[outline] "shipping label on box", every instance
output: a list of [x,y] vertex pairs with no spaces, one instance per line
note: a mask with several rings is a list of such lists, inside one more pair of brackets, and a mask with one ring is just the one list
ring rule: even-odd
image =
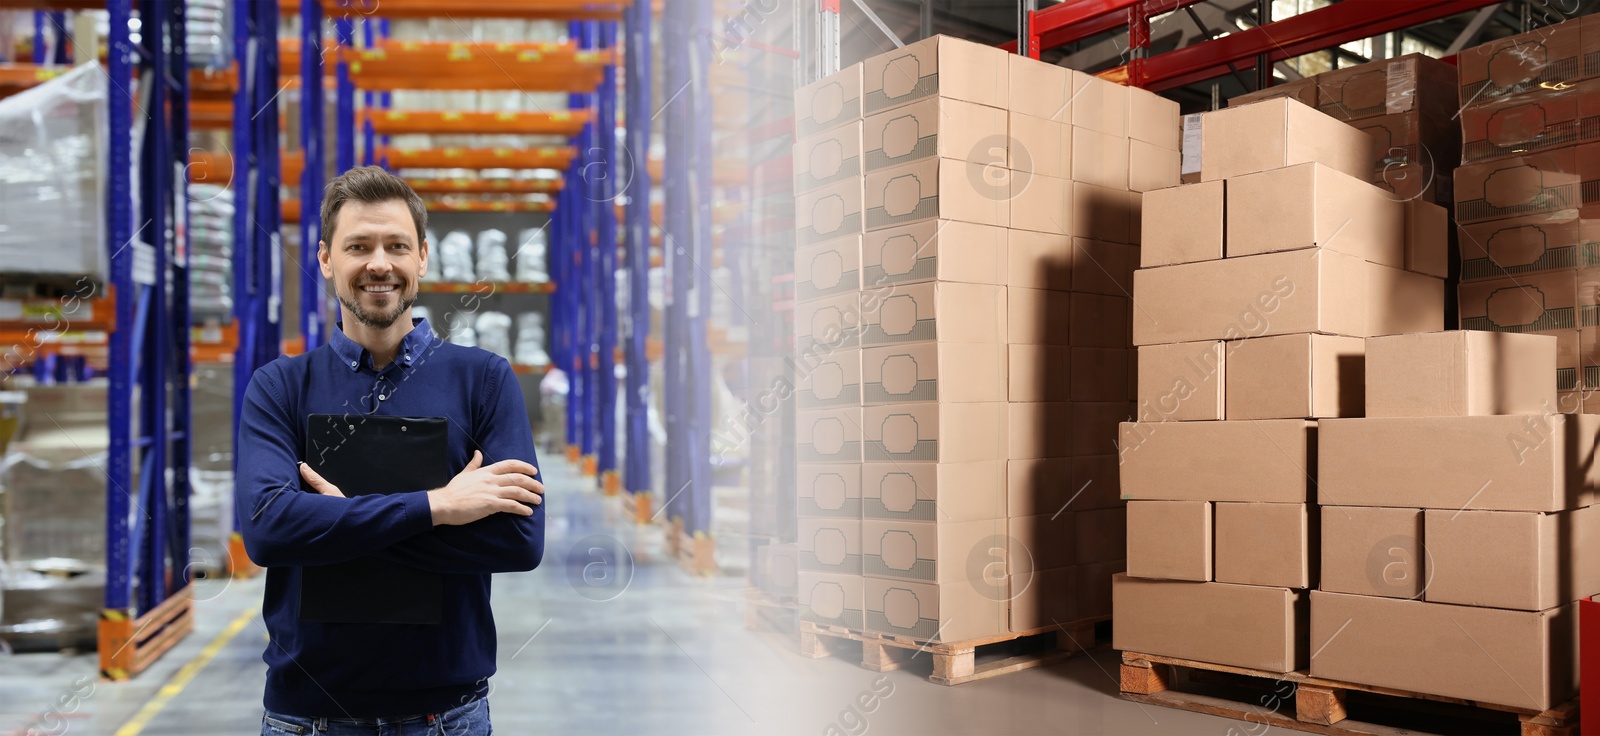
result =
[[1072,455],[1073,446],[1072,437],[1076,429],[1073,413],[1073,405],[1065,402],[1035,403],[1005,403],[1009,440],[1010,444],[1005,458],[1015,460],[1055,457],[1066,457]]
[[797,521],[798,533],[799,568],[803,571],[840,573],[858,575],[862,574],[862,531],[860,519],[829,518],[802,518]]
[[1203,181],[1231,178],[1311,162],[1318,162],[1351,176],[1364,177],[1371,173],[1370,140],[1363,132],[1294,100],[1276,99],[1205,113],[1201,130],[1203,153]]
[[[1063,179],[1072,177],[1074,128],[1068,124],[1022,114],[1012,110],[1009,114],[1009,143],[1008,160],[1014,177],[1020,177],[1024,174],[1035,174]],[[984,156],[983,160],[993,160],[993,156]]]
[[1339,506],[1320,506],[1320,553],[1319,588],[1326,591],[1396,598],[1419,598],[1429,581],[1429,556],[1424,550],[1423,512],[1419,509]]
[[864,92],[864,115],[903,105],[930,96],[946,97],[1003,109],[1009,101],[1009,54],[999,48],[943,36],[935,36],[867,59],[863,64]]
[[1540,274],[1528,274],[1512,278],[1463,283],[1459,288],[1459,313],[1461,329],[1509,332],[1538,332],[1578,328],[1579,278],[1573,270]]
[[1581,218],[1579,209],[1555,212],[1458,226],[1462,281],[1476,281],[1539,273],[1570,270],[1589,264],[1589,254],[1597,252],[1596,243],[1600,243],[1600,221]]
[[1351,121],[1398,113],[1452,111],[1457,109],[1456,93],[1457,77],[1455,68],[1449,64],[1422,54],[1409,54],[1393,59],[1374,61],[1317,75],[1311,79],[1317,89],[1317,108],[1339,120]]
[[865,180],[865,227],[868,231],[892,227],[928,219],[948,219],[1009,228],[1010,201],[1012,197],[1012,179],[1008,170],[986,163],[952,159],[930,158],[869,173]]
[[883,578],[863,577],[866,602],[866,631],[908,637],[927,642],[956,642],[1005,634],[1009,628],[1008,579],[1003,575],[997,579],[977,581],[967,580],[940,585]]
[[1078,300],[1079,295],[1061,291],[1019,288],[1014,286],[1006,288],[1007,326],[1006,341],[1011,344],[1062,345],[1073,344],[1071,329],[1073,324],[1070,318],[1074,303]]
[[863,174],[862,161],[862,123],[854,122],[826,132],[800,139],[793,148],[794,176],[794,192],[804,193],[838,181],[858,178]]
[[1130,577],[1205,582],[1212,580],[1213,560],[1212,503],[1204,501],[1129,501],[1126,508],[1127,534],[1127,572]]
[[[978,579],[984,575],[982,567],[990,561],[989,550],[998,550],[995,555],[1004,555],[1007,545],[1007,520],[1002,518],[961,522],[940,521],[930,522],[887,520],[863,520],[863,571],[867,576],[935,583],[946,583]],[[974,564],[974,557],[983,562]],[[1007,570],[996,570],[1002,575]]]
[[1314,334],[1296,334],[1228,342],[1226,418],[1231,420],[1354,417],[1363,416],[1367,375],[1364,371],[1364,354],[1367,343],[1361,338]]
[[797,250],[795,256],[795,296],[798,301],[814,300],[819,298],[858,291],[861,287],[862,238],[860,234],[852,234]]
[[1452,331],[1371,338],[1366,341],[1367,371],[1366,417],[1426,417],[1549,413],[1555,404],[1557,356],[1557,339],[1551,336],[1473,331]]
[[961,462],[1004,459],[1007,446],[1005,403],[921,403],[866,407],[863,412],[866,443],[865,462]]
[[1005,462],[996,460],[960,463],[868,463],[862,466],[862,518],[868,520],[935,522],[954,522],[1004,518],[1008,515],[1005,488]]
[[1299,420],[1264,420],[1254,421],[1122,423],[1119,447],[1122,498],[1138,500],[1193,500],[1292,503],[1306,503],[1315,472],[1325,472],[1326,463],[1313,464],[1319,450],[1318,423]]
[[1006,400],[1006,346],[998,343],[961,343],[939,342],[900,345],[865,349],[861,355],[861,366],[864,383],[863,401],[867,405],[919,402],[997,402]]
[[1318,561],[1317,518],[1310,516],[1308,504],[1246,503],[1216,503],[1215,508],[1215,578],[1219,582],[1292,588],[1311,588],[1317,585],[1316,566]]
[[796,375],[796,406],[801,409],[858,406],[862,404],[862,351],[850,349],[831,351],[820,355],[818,361],[808,370],[798,371]]
[[863,319],[862,344],[868,346],[929,342],[998,343],[1006,331],[1006,289],[1001,286],[950,282],[934,282],[901,285],[878,289],[866,295],[867,307]]
[[1080,597],[1076,591],[1077,568],[1065,567],[1009,576],[1009,592],[1011,633],[1029,632],[1044,628],[1054,629],[1060,623],[1075,621],[1088,617],[1078,613]]
[[862,409],[857,407],[801,411],[797,413],[797,461],[817,463],[862,463]]
[[862,146],[864,151],[865,171],[874,171],[929,158],[980,161],[1002,168],[1010,168],[1007,114],[1004,110],[942,97],[929,97],[907,105],[866,117],[863,123]]
[[1007,368],[1009,377],[1007,382],[1008,400],[1012,402],[1064,402],[1072,399],[1072,357],[1074,349],[1064,345],[1011,344],[1006,346],[1008,353]]
[[1462,166],[1454,170],[1454,184],[1456,220],[1460,225],[1507,218],[1549,213],[1578,208],[1583,204],[1580,187],[1583,176],[1579,167],[1579,150],[1589,146],[1559,149]]
[[855,464],[813,464],[799,463],[796,467],[797,514],[802,518],[831,518],[860,519],[862,512],[862,466]]
[[862,64],[856,63],[796,91],[795,102],[796,135],[803,138],[862,119]]
[[1219,259],[1223,257],[1225,210],[1225,182],[1219,180],[1145,192],[1142,229],[1141,264],[1145,268]]
[[[1079,543],[1081,531],[1076,520],[1077,512],[1069,511],[1056,512],[1025,516],[1013,516],[1008,519],[1007,533],[1009,544],[1007,555],[1010,574],[1024,574],[1074,565],[1088,560],[1079,559],[1080,548],[1096,545]],[[1107,534],[1094,530],[1094,541],[1104,540]],[[1120,550],[1112,558],[1121,559]]]
[[798,601],[801,620],[823,625],[841,626],[857,630],[863,629],[864,578],[859,575],[839,574],[802,571],[798,575],[799,587]]
[[1225,394],[1228,352],[1225,346],[1243,344],[1206,341],[1138,347],[1138,414],[1140,422],[1215,420],[1225,419]]
[[797,302],[794,311],[794,325],[797,353],[802,356],[812,356],[824,354],[831,351],[858,347],[863,308],[861,293],[851,292],[814,300]]
[[1115,620],[1113,648],[1123,651],[1160,655],[1277,672],[1291,672],[1304,666],[1308,654],[1306,645],[1307,603],[1306,592],[1273,587],[1138,579],[1121,574],[1113,580]]
[[1470,511],[1426,510],[1424,538],[1432,570],[1423,599],[1431,602],[1532,611],[1550,609],[1600,593],[1600,560],[1595,559],[1600,541],[1600,506],[1550,514],[1494,511]]
[[1403,204],[1370,185],[1365,178],[1349,176],[1316,163],[1310,163],[1228,179],[1226,257],[1232,257],[1311,248],[1333,250],[1393,268],[1405,268],[1405,225]]
[[1587,58],[1597,51],[1594,28],[1581,28],[1583,22],[1573,20],[1461,50],[1457,58],[1460,90],[1459,99],[1461,108],[1488,103],[1500,98],[1527,92],[1559,89],[1596,73],[1595,65]]
[[908,225],[869,232],[864,238],[861,255],[863,288],[871,292],[900,284],[942,281],[1003,285],[1007,260],[1008,229],[948,220],[927,220]]
[[797,196],[796,203],[796,240],[798,245],[805,246],[863,232],[863,201],[862,180],[853,178],[834,183]]

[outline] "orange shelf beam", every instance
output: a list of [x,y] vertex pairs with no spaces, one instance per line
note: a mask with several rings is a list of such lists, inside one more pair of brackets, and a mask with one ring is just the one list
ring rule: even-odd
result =
[[555,204],[551,201],[497,200],[446,200],[425,198],[427,208],[434,211],[475,212],[526,212],[541,213],[553,211]]
[[[374,16],[395,19],[420,19],[442,17],[464,19],[505,18],[532,20],[620,20],[624,3],[613,0],[431,0],[322,0],[324,12],[330,17],[349,15],[357,18]],[[280,0],[281,13],[290,14],[298,12],[298,1]]]
[[233,105],[231,100],[226,101],[206,99],[190,100],[189,109],[189,121],[191,129],[206,130],[231,130],[233,122]]
[[365,118],[371,121],[375,132],[381,135],[430,134],[500,134],[576,136],[589,119],[588,111],[558,112],[553,113],[520,111],[491,112],[483,111],[395,111],[367,111]]
[[[225,186],[231,184],[234,172],[233,160],[229,154],[204,151],[197,151],[190,154],[189,178],[192,183],[219,183]],[[298,181],[304,167],[304,153],[300,149],[291,151],[280,151],[280,180],[287,185]]]
[[556,284],[552,282],[535,283],[529,282],[491,282],[487,281],[469,282],[433,282],[423,281],[418,284],[419,291],[425,293],[467,293],[481,295],[487,295],[497,293],[517,293],[521,294],[538,293],[550,294],[556,292]]
[[380,148],[376,157],[386,158],[392,169],[420,168],[435,169],[565,169],[576,155],[575,147],[544,147],[528,149],[504,148],[450,148],[405,150]]
[[407,183],[419,194],[551,194],[559,192],[564,187],[564,179],[513,179],[497,178],[481,179],[459,178],[406,178]]
[[344,48],[341,52],[356,86],[363,89],[456,89],[590,92],[600,83],[606,67],[614,63],[616,56],[610,51],[580,50],[569,44],[507,44],[392,42],[370,49]]

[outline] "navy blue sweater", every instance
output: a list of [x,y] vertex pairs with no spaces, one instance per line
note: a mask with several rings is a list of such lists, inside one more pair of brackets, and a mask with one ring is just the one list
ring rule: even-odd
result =
[[[317,494],[302,483],[297,465],[303,458],[308,414],[363,413],[392,416],[448,418],[452,473],[463,469],[479,449],[485,466],[509,458],[538,464],[521,390],[507,362],[493,353],[438,341],[425,321],[417,320],[394,362],[377,372],[365,350],[336,329],[327,344],[301,356],[279,358],[254,373],[239,416],[236,510],[249,557],[267,570],[263,612],[270,638],[263,657],[269,669],[264,701],[267,710],[305,717],[392,717],[444,711],[480,696],[496,668],[496,633],[490,605],[490,573],[532,570],[543,558],[544,506],[528,517],[499,513],[468,525],[433,527],[427,487],[345,498]],[[299,620],[300,567],[339,562],[373,554],[443,575],[445,603],[441,625],[316,623]]]

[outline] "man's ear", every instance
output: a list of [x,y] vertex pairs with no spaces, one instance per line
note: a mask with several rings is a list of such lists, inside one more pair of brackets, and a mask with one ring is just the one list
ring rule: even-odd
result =
[[332,279],[334,275],[331,263],[331,250],[326,242],[319,240],[317,254],[319,264],[321,273],[324,279]]
[[419,253],[420,263],[418,277],[420,278],[426,275],[429,257],[430,245],[424,235],[420,241]]

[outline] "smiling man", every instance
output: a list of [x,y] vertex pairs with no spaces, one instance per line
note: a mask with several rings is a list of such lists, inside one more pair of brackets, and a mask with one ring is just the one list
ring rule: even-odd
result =
[[[425,205],[403,180],[375,166],[352,169],[329,183],[323,196],[320,270],[338,296],[342,321],[327,344],[300,356],[279,358],[254,373],[238,421],[236,507],[247,553],[267,570],[263,612],[270,638],[264,656],[268,669],[262,734],[366,735],[420,733],[477,736],[491,733],[486,692],[496,662],[496,633],[490,605],[490,574],[533,570],[543,557],[544,515],[534,444],[519,385],[507,361],[488,352],[436,340],[426,321],[410,317],[419,282],[429,266]],[[303,463],[309,417],[318,413],[448,419],[448,458],[454,478],[441,488],[394,488],[349,497]],[[300,600],[303,569],[372,557],[441,577],[444,604],[437,623],[335,623],[304,618]],[[385,463],[381,455],[362,462]]]

